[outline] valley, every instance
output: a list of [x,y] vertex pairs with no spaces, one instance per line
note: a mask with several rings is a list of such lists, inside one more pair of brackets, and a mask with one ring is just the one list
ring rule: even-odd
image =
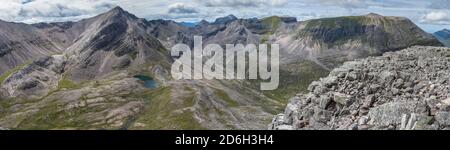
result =
[[[241,19],[232,15],[217,19],[213,22],[203,21],[193,27],[188,27],[169,20],[147,20],[136,17],[118,6],[105,13],[75,22],[25,24],[0,21],[0,127],[11,129],[154,129],[194,130],[199,129],[266,129],[273,117],[283,111],[290,98],[299,93],[308,93],[308,84],[327,76],[335,68],[340,66],[345,62],[375,56],[413,46],[444,46],[436,38],[422,30],[407,18],[382,16],[376,14],[298,21],[294,18],[274,16],[260,19]],[[193,46],[195,36],[203,36],[203,45],[216,44],[223,46],[227,44],[252,44],[267,43],[280,44],[280,84],[278,89],[271,91],[260,91],[258,80],[172,80],[170,73],[170,66],[177,59],[170,56],[170,50],[177,42]],[[12,37],[13,33],[23,35],[20,39]]]

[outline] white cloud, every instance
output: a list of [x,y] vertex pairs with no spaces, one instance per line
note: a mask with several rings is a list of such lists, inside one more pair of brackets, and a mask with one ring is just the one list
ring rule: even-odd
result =
[[183,14],[195,14],[199,12],[194,8],[194,7],[186,5],[187,4],[181,3],[176,3],[169,5],[169,8],[168,13]]
[[286,4],[287,4],[288,1],[286,0],[271,0],[272,7],[273,6],[282,6]]
[[321,5],[336,6],[342,7],[350,9],[357,8],[366,8],[375,2],[372,0],[310,0],[309,3],[313,3]]
[[316,13],[303,13],[299,15],[301,17],[298,19],[302,20],[304,20],[317,19],[319,17]]
[[0,5],[0,19],[10,21],[18,21],[31,23],[35,22],[48,21],[63,21],[72,20],[88,16],[91,16],[110,9],[115,6],[110,1],[106,0],[2,0],[2,5]]
[[277,7],[285,5],[288,1],[286,0],[196,0],[202,4],[207,7],[272,7]]
[[[418,0],[172,0],[168,1],[154,0],[0,0],[0,19],[10,21],[32,23],[44,21],[44,22],[65,21],[74,21],[96,15],[106,11],[117,5],[141,18],[152,19],[172,19],[178,21],[199,21],[203,19],[211,21],[230,14],[234,14],[240,18],[264,17],[273,15],[288,16],[296,17],[300,20],[327,17],[331,17],[351,15],[363,15],[372,12],[384,15],[399,16],[407,17],[422,27],[429,31],[433,31],[439,28],[448,28],[448,23],[446,17],[439,17],[437,11],[450,12],[450,0],[432,0],[428,1]],[[425,15],[424,12],[430,12]]]
[[450,13],[447,11],[434,11],[426,14],[422,17],[421,22],[429,24],[434,24],[449,25],[450,23]]

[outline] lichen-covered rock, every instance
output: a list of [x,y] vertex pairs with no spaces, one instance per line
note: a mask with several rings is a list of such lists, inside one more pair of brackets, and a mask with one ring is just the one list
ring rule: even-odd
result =
[[396,52],[389,52],[379,57],[373,57],[344,63],[341,67],[334,69],[329,76],[311,84],[309,88],[310,94],[300,94],[295,98],[288,105],[284,114],[280,114],[269,127],[269,129],[292,129],[347,130],[423,130],[450,129],[450,56],[450,49],[438,47],[421,47],[417,46]]

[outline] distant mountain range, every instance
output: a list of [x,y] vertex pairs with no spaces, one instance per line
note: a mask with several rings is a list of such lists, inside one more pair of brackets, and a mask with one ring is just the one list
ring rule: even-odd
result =
[[180,25],[187,27],[194,27],[199,23],[197,22],[179,22]]
[[445,46],[450,47],[450,30],[446,29],[444,29],[442,30],[437,32],[433,34],[436,38],[440,40]]
[[[265,18],[240,19],[232,15],[217,19],[213,22],[202,21],[194,26],[189,26],[169,20],[147,20],[139,18],[118,7],[103,14],[75,22],[25,24],[0,21],[0,126],[15,129],[265,129],[274,115],[282,111],[289,98],[299,92],[304,92],[311,82],[327,75],[331,69],[341,65],[345,61],[374,56],[416,45],[435,46],[443,46],[438,40],[418,27],[406,18],[381,16],[376,14],[298,21],[294,18],[274,16]],[[245,44],[276,43],[280,45],[281,63],[280,89],[273,91],[259,91],[257,84],[251,81],[231,80],[215,80],[173,81],[170,76],[170,65],[173,60],[169,55],[170,50],[176,43],[184,43],[192,46],[194,35],[203,36],[203,44]],[[157,89],[148,89],[136,75],[149,77],[159,83]]]

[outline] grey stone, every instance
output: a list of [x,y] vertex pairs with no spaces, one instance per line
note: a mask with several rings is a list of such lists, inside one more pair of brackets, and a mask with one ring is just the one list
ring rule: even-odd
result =
[[440,126],[444,126],[445,127],[450,126],[450,114],[449,112],[439,111],[441,112],[437,112],[435,117],[437,122],[438,122]]
[[289,125],[281,125],[279,126],[278,126],[274,129],[277,130],[293,130],[293,126]]
[[[424,47],[416,46],[397,52],[389,52],[380,57],[376,57],[347,62],[342,66],[333,70],[329,76],[313,83],[310,87],[309,99],[315,103],[305,103],[299,107],[298,122],[303,122],[302,125],[293,125],[294,129],[326,129],[351,130],[355,129],[362,130],[423,130],[450,129],[450,93],[450,77],[450,65],[447,56],[450,49],[441,50],[441,48],[435,47]],[[420,66],[416,64],[420,58]],[[328,101],[331,97],[332,102]]]
[[390,71],[383,71],[382,73],[381,71],[380,78],[382,83],[390,84],[395,78],[395,76],[396,76],[394,72]]
[[351,103],[354,101],[352,101],[350,96],[346,94],[334,92],[332,95],[333,95],[333,101],[334,101],[339,104],[346,106],[351,105]]

